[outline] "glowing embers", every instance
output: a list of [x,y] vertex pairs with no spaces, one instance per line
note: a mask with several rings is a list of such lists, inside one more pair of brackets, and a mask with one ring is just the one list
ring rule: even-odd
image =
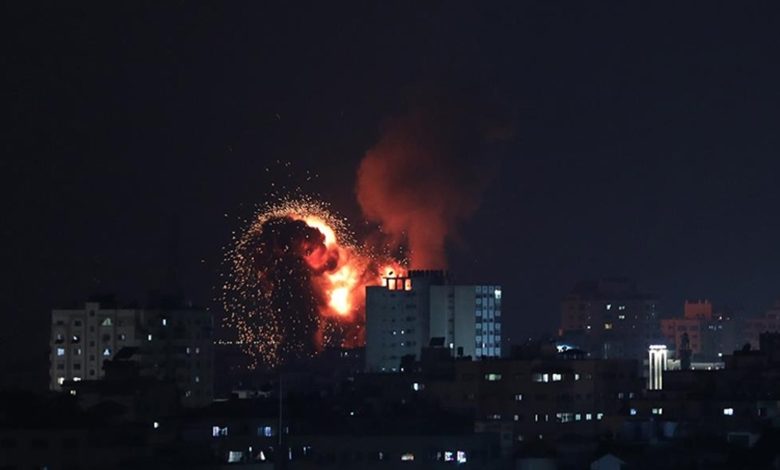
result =
[[365,344],[365,286],[379,284],[384,274],[401,270],[400,263],[360,247],[354,241],[343,220],[332,214],[323,203],[310,199],[284,201],[261,209],[246,230],[235,238],[234,246],[227,254],[226,261],[231,269],[223,286],[223,305],[228,315],[226,323],[237,331],[239,341],[252,359],[251,367],[263,363],[272,367],[290,359],[310,357],[326,346],[359,347]]

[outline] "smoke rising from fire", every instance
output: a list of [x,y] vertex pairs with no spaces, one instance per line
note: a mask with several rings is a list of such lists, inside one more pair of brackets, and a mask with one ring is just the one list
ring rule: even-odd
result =
[[482,192],[494,168],[479,157],[486,137],[496,137],[496,126],[488,126],[480,115],[468,107],[440,103],[436,106],[418,108],[387,123],[377,144],[366,153],[358,169],[356,189],[358,201],[366,218],[379,223],[394,245],[407,243],[411,268],[446,268],[446,241],[456,235],[457,226],[480,206]]

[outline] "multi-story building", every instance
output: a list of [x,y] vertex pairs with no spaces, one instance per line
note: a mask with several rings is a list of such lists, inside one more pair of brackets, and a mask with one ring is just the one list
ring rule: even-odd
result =
[[50,390],[61,390],[65,381],[98,380],[104,377],[103,362],[113,358],[124,347],[138,348],[134,355],[139,363],[141,375],[174,381],[181,392],[182,403],[188,406],[198,406],[209,403],[213,398],[213,367],[212,318],[208,312],[191,309],[129,309],[107,308],[96,302],[88,302],[83,309],[53,310],[52,315],[50,365]]
[[761,333],[772,332],[780,332],[780,300],[774,302],[774,304],[763,316],[744,319],[744,341],[749,342],[754,348],[759,345],[759,338]]
[[393,372],[401,370],[401,359],[405,357],[419,359],[421,350],[435,338],[448,348],[456,357],[501,357],[501,287],[497,285],[451,285],[443,271],[410,271],[409,277],[390,277],[383,279],[383,286],[370,286],[366,288],[366,370],[378,372]]
[[138,322],[142,312],[134,309],[101,308],[101,304],[94,302],[87,302],[83,309],[53,310],[52,315],[50,350],[50,389],[60,391],[65,380],[95,380],[104,377],[102,365],[104,360],[113,358],[117,351],[123,347],[139,345],[141,333]]
[[739,347],[741,339],[738,334],[738,323],[730,315],[722,313],[714,314],[712,305],[709,300],[685,301],[683,317],[660,319],[661,332],[677,354],[681,351],[686,334],[691,352],[696,359],[707,361],[721,361],[723,355]]
[[643,359],[649,346],[659,341],[659,334],[657,312],[657,300],[654,296],[640,292],[633,281],[622,278],[618,279],[604,279],[596,282],[588,281],[579,283],[562,301],[560,336],[571,340],[598,357]]

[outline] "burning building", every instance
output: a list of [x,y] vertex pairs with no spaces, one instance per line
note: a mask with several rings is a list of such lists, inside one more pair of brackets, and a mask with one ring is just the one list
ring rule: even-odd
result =
[[383,278],[381,285],[366,287],[366,369],[372,372],[396,372],[401,370],[401,360],[405,357],[413,357],[419,360],[423,347],[434,344],[447,348],[455,357],[500,357],[502,351],[501,340],[502,290],[500,285],[455,285],[450,283],[445,272],[438,270],[411,270],[407,276],[388,276]]

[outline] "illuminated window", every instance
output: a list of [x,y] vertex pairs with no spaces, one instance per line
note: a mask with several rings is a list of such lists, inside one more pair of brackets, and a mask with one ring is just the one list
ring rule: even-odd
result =
[[611,304],[606,304],[606,310],[611,310],[612,306]]
[[552,375],[551,373],[552,379],[552,381],[562,381],[562,374],[558,373],[553,373]]
[[76,344],[80,342],[80,337],[77,335],[73,335],[72,338],[72,343]]
[[490,374],[485,374],[484,378],[488,381],[497,381],[501,380],[502,376],[501,374],[495,373],[488,373]]
[[415,391],[420,391],[424,389],[424,384],[415,382],[415,383],[412,384],[412,389]]
[[535,382],[548,382],[550,381],[549,374],[545,373],[534,373],[531,379]]
[[451,462],[455,460],[455,457],[454,452],[450,451],[445,451],[444,454],[444,461],[447,462]]
[[104,357],[108,357],[111,356],[111,348],[108,348],[108,347],[103,350],[102,354]]
[[65,378],[63,377],[58,377],[57,379],[57,383],[60,385],[62,385],[64,382]]
[[604,329],[607,330],[611,330],[613,327],[612,323],[605,323],[604,325]]
[[734,409],[732,408],[724,408],[723,411],[723,415],[728,416],[733,416],[734,414]]
[[402,462],[403,461],[414,461],[414,454],[412,453],[407,452],[407,453],[402,454],[400,458]]
[[655,415],[662,415],[663,413],[663,408],[652,408],[651,412]]
[[112,322],[111,318],[107,317],[101,322],[101,326],[112,326]]
[[465,451],[457,451],[456,455],[456,459],[457,463],[461,464],[467,462],[467,456]]
[[592,413],[586,413],[585,416],[585,420],[588,421],[592,420]]
[[514,400],[517,401],[521,401],[523,398],[523,394],[515,394],[514,396]]
[[259,426],[257,429],[257,435],[261,437],[272,437],[273,435],[273,428],[270,426]]
[[635,408],[631,408],[630,411],[630,415],[633,416],[637,415],[637,409]]
[[604,413],[598,413],[596,417],[598,421],[599,420],[602,420],[604,416]]
[[495,289],[494,292],[494,297],[495,299],[500,300],[502,297],[502,293],[501,289]]
[[212,437],[224,437],[228,436],[228,427],[213,426],[212,429]]
[[161,322],[162,326],[167,326],[167,320],[166,318],[162,318]]
[[153,337],[153,335],[152,334],[148,334],[147,336],[147,340],[150,341],[152,341]]
[[234,463],[241,462],[243,459],[243,451],[229,451],[228,456],[228,463]]
[[58,347],[56,351],[57,356],[64,356],[65,354],[65,349],[60,347]]

